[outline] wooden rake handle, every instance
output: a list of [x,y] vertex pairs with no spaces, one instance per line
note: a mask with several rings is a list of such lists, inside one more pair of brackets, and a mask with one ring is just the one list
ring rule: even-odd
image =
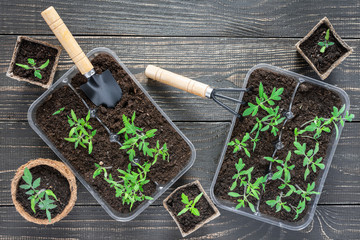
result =
[[206,97],[210,98],[208,91],[213,89],[210,86],[200,82],[191,79],[174,73],[163,69],[152,65],[148,65],[145,71],[145,75],[149,78],[156,80],[163,83],[174,87],[185,91],[198,96],[202,97]]
[[58,14],[55,9],[51,6],[42,12],[41,14],[44,19],[59,41],[64,48],[67,52],[79,70],[83,74],[90,72],[93,68],[93,66],[82,50],[73,36]]

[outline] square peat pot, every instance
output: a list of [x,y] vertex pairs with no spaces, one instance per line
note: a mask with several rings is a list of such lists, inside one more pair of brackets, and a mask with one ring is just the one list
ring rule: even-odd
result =
[[[183,237],[185,237],[194,232],[209,222],[220,216],[220,213],[207,194],[203,188],[198,180],[187,184],[177,188],[163,201],[163,205],[169,213],[177,225]],[[184,209],[185,205],[182,201],[182,194],[185,194],[188,198],[189,201],[193,201],[200,193],[204,193],[203,194],[200,199],[195,205],[194,207],[198,209],[199,213],[199,216],[194,216],[189,210],[179,216],[177,215],[180,211]]]
[[[104,123],[99,115],[101,111],[89,101],[82,92],[77,92],[76,88],[72,86],[72,79],[80,75],[75,65],[70,69],[59,79],[31,105],[28,111],[28,120],[30,125],[33,129],[55,153],[61,160],[69,166],[79,180],[113,219],[123,222],[130,221],[141,213],[157,199],[186,172],[188,171],[195,161],[196,154],[194,146],[189,140],[177,127],[156,103],[128,69],[120,60],[115,53],[107,48],[95,48],[87,54],[90,60],[95,60],[97,56],[108,58],[122,68],[120,78],[126,77],[133,87],[130,87],[132,91],[142,92],[143,96],[142,99],[148,106],[153,105],[156,113],[172,130],[175,138],[182,142],[187,151],[183,166],[176,172],[172,178],[165,182],[160,183],[154,182],[153,186],[154,190],[150,196],[154,199],[144,201],[129,211],[121,211],[115,208],[100,194],[98,190],[104,188],[110,188],[114,197],[115,197],[115,189],[111,188],[106,182],[97,185],[98,191],[91,183],[94,169],[81,174],[78,169],[73,166],[74,160],[70,161],[66,151],[60,150],[56,146],[54,141],[51,140],[51,136],[45,133],[41,127],[37,117],[37,110],[41,111],[41,106],[55,96],[57,91],[63,89],[67,89],[65,93],[62,93],[67,102],[72,102],[77,101],[78,107],[82,108],[82,112],[86,114],[90,109],[91,115],[90,122],[98,127],[97,132],[95,136],[102,133],[109,142],[100,141],[100,145],[105,147],[115,143],[114,151],[125,151],[120,149],[120,144],[115,131],[111,132],[111,128]],[[107,157],[108,152],[100,153],[96,162],[105,161]],[[86,157],[92,155],[84,155],[85,159],[74,157],[78,162],[86,161]],[[115,198],[115,204],[121,205],[121,198]],[[61,103],[55,102],[54,104],[59,105],[53,107],[58,109],[62,106]],[[53,119],[50,113],[48,121]],[[123,97],[128,93],[123,91]],[[75,98],[68,101],[67,98]],[[77,150],[88,150],[79,148]],[[68,150],[74,148],[73,145]],[[160,157],[158,161],[163,161]],[[60,144],[65,144],[68,142],[64,142]],[[126,160],[130,162],[127,156]],[[93,167],[93,163],[89,163]],[[62,137],[59,141],[62,142]],[[86,176],[88,180],[85,180]]]
[[[323,80],[327,78],[335,67],[336,67],[348,56],[352,53],[353,49],[341,39],[330,22],[327,17],[323,17],[315,26],[304,38],[297,42],[295,46],[297,50],[301,55],[309,64],[319,76]],[[326,47],[324,54],[319,51],[322,47],[317,44],[320,42],[324,42],[327,29],[330,31],[329,40],[333,45]]]
[[[14,50],[10,65],[6,74],[9,77],[21,81],[29,82],[29,83],[40,86],[44,88],[48,88],[53,82],[54,77],[59,60],[62,48],[59,46],[53,45],[49,43],[28,37],[24,36],[19,36],[17,39]],[[27,58],[33,58],[36,64],[35,67],[39,67],[43,64],[49,59],[49,64],[44,68],[40,72],[42,78],[35,77],[33,69],[25,69],[21,67],[16,65],[16,63],[30,66],[29,65]]]
[[[305,112],[300,107],[305,108],[305,104],[311,102],[309,96],[313,96],[316,99],[324,97],[323,105],[327,103],[327,98],[336,100],[339,110],[341,106],[345,105],[345,112],[349,110],[350,104],[348,95],[341,89],[317,80],[273,66],[266,64],[258,64],[248,71],[246,76],[243,87],[254,87],[253,93],[241,93],[240,100],[247,102],[251,97],[256,98],[250,94],[258,95],[258,90],[259,82],[263,82],[264,89],[269,89],[284,87],[284,91],[279,102],[284,110],[282,113],[286,118],[279,126],[279,133],[269,147],[259,142],[255,151],[261,152],[265,149],[269,149],[267,153],[256,155],[254,152],[254,158],[248,158],[243,151],[238,152],[245,163],[244,171],[254,165],[254,175],[260,173],[260,175],[251,178],[255,181],[255,177],[268,176],[265,185],[265,190],[260,190],[259,196],[259,200],[254,199],[254,206],[255,212],[251,210],[248,206],[236,209],[238,199],[227,195],[233,181],[232,177],[236,172],[234,164],[238,162],[240,156],[233,154],[233,147],[227,144],[238,136],[243,136],[246,132],[251,131],[253,125],[247,123],[248,119],[255,118],[250,116],[245,117],[241,122],[235,116],[232,120],[232,124],[223,149],[217,169],[210,188],[210,195],[215,204],[220,208],[258,220],[267,223],[291,230],[300,230],[305,228],[312,220],[314,216],[317,204],[320,198],[320,194],[311,195],[311,200],[307,203],[306,208],[296,221],[292,219],[284,219],[275,212],[275,207],[271,208],[266,205],[266,200],[275,200],[268,197],[267,193],[272,195],[272,192],[281,191],[276,188],[271,188],[278,180],[272,180],[270,172],[274,173],[276,169],[272,167],[270,162],[265,160],[256,166],[254,162],[261,161],[267,156],[284,160],[289,150],[293,151],[294,145],[291,138],[286,136],[293,136],[294,132],[293,126],[301,121],[308,120],[300,115]],[[315,187],[313,191],[321,193],[340,137],[343,126],[338,123],[339,137],[336,139],[335,129],[326,136],[327,142],[322,151],[323,162],[325,166],[323,170],[317,169],[317,176],[314,177]],[[303,163],[302,159],[292,152],[290,163],[302,167]],[[236,110],[240,114],[243,112],[246,106],[238,104]],[[302,181],[304,178],[302,174],[299,178],[293,177],[296,181]],[[326,109],[326,114],[332,111],[332,107]],[[312,109],[317,105],[313,103],[308,107]],[[251,144],[248,151],[253,154]],[[289,203],[290,197],[283,199]],[[275,214],[269,214],[269,208]],[[317,106],[320,111],[324,111],[321,107]],[[310,114],[313,119],[315,115]],[[290,143],[285,142],[287,138]],[[273,133],[267,133],[271,136]],[[284,194],[288,191],[284,190]]]

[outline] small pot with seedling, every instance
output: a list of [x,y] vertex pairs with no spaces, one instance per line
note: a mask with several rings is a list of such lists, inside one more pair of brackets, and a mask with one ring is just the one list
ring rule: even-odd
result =
[[245,104],[237,106],[237,112],[243,117],[234,119],[211,187],[211,197],[218,206],[227,210],[292,230],[299,230],[304,228],[312,221],[319,198],[345,121],[350,121],[354,118],[354,114],[349,114],[349,99],[346,93],[338,88],[298,74],[265,64],[259,64],[251,69],[247,74],[244,85],[252,90],[241,95],[240,100]]
[[164,207],[169,213],[172,217],[176,223],[183,237],[187,236],[200,228],[209,222],[220,216],[220,213],[206,193],[198,180],[193,182],[179,187],[172,192],[163,202]]
[[353,49],[344,42],[336,32],[334,28],[328,19],[325,16],[308,34],[295,45],[297,50],[301,55],[310,65],[319,76],[323,80],[327,78],[334,68],[338,66],[344,59],[352,53]]
[[61,51],[61,47],[53,45],[49,43],[28,37],[23,36],[19,36],[17,40],[10,65],[8,70],[6,74],[7,76],[20,81],[24,81],[40,86],[44,88],[48,88],[52,84],[58,63]]
[[12,199],[17,211],[19,212],[22,217],[31,222],[44,225],[52,224],[61,220],[71,211],[77,198],[77,189],[75,177],[69,168],[64,164],[60,162],[48,159],[37,159],[28,162],[20,167],[17,171],[11,185],[11,191]]

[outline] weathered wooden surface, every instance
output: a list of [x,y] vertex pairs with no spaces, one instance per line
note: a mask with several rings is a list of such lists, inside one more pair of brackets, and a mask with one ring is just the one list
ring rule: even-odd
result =
[[[129,69],[148,91],[166,113],[175,121],[228,121],[232,119],[232,115],[211,100],[196,96],[152,80],[148,81],[144,74],[144,70],[148,64],[153,64],[163,68],[186,76],[208,84],[215,87],[229,87],[242,86],[245,77],[250,68],[260,63],[266,63],[319,79],[311,68],[296,51],[294,46],[298,39],[261,39],[215,38],[181,38],[173,37],[155,38],[133,37],[77,37],[78,41],[86,53],[96,47],[107,47],[114,51]],[[7,71],[16,37],[12,36],[0,36],[0,41],[5,45],[4,54],[0,55],[0,75],[2,80],[0,84],[0,120],[12,119],[17,120],[26,120],[26,113],[29,106],[45,89],[8,78],[3,73]],[[342,88],[349,94],[351,105],[351,110],[359,121],[360,117],[360,85],[359,68],[360,56],[355,53],[346,58],[345,62],[334,70],[326,82]],[[65,51],[61,56],[59,70],[55,76],[55,80],[61,77],[73,64]],[[348,40],[348,43],[356,49],[360,47],[360,40]],[[57,43],[54,37],[36,37],[53,43]],[[230,107],[236,105],[230,103]]]
[[[13,207],[0,207],[0,214],[2,217],[0,221],[0,238],[17,240],[28,239],[35,235],[42,237],[37,239],[92,239],[96,240],[101,239],[162,239],[166,240],[171,239],[181,239],[181,235],[175,223],[170,216],[162,206],[151,206],[134,220],[126,223],[122,223],[111,220],[107,214],[98,206],[75,206],[70,215],[52,227],[37,226],[31,223],[25,222],[20,215],[13,213]],[[354,214],[360,212],[360,206],[329,206],[318,206],[313,222],[304,230],[297,232],[286,230],[239,215],[221,210],[221,216],[206,225],[202,228],[187,237],[187,239],[241,239],[245,240],[256,239],[277,239],[281,240],[294,239],[344,239],[348,240],[353,239],[358,239],[360,232],[359,228],[360,222],[358,215]]]
[[[147,64],[154,64],[169,70],[217,87],[230,87],[241,86],[248,69],[259,63],[267,63],[319,79],[304,60],[297,54],[294,45],[302,37],[324,16],[328,17],[337,31],[355,51],[335,70],[325,82],[341,87],[349,94],[352,112],[356,115],[356,121],[345,126],[313,221],[306,229],[298,232],[289,231],[222,210],[220,217],[191,235],[188,239],[359,239],[360,231],[360,135],[359,58],[358,50],[360,46],[360,4],[358,0],[339,1],[335,0],[303,1],[294,0],[202,1],[107,0],[51,1],[18,0],[0,2],[0,118],[0,239],[177,239],[182,238],[170,216],[162,206],[162,200],[176,187],[198,178],[208,193],[210,186],[229,127],[232,115],[208,99],[203,99],[147,79],[143,73]],[[45,91],[41,88],[5,77],[17,35],[28,35],[59,45],[39,13],[50,5],[55,7],[86,53],[96,47],[107,47],[115,52],[160,106],[196,146],[197,158],[192,168],[170,189],[134,221],[123,223],[112,220],[80,183],[78,200],[72,212],[62,221],[52,226],[42,227],[25,221],[15,210],[10,197],[10,182],[17,168],[29,160],[40,157],[57,158],[54,154],[29,126],[27,122],[27,110],[31,103]],[[55,79],[60,78],[73,64],[67,54],[63,51]]]
[[276,0],[268,1],[264,0],[240,1],[217,0],[201,1],[183,1],[169,0],[165,1],[149,0],[140,1],[128,0],[101,0],[55,1],[45,0],[40,2],[36,1],[19,0],[3,2],[0,11],[0,34],[49,34],[50,32],[39,13],[50,5],[54,6],[74,34],[89,35],[124,35],[169,36],[205,36],[258,37],[303,37],[322,17],[327,16],[341,36],[348,38],[360,38],[359,26],[360,22],[359,15],[360,8],[359,1],[355,0],[338,1],[338,0],[301,1],[293,0]]

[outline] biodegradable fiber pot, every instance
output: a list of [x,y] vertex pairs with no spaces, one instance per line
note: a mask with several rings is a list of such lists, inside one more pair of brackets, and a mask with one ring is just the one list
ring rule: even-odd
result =
[[[77,197],[77,188],[76,181],[75,177],[72,172],[65,164],[61,162],[48,159],[38,158],[40,159],[32,160],[18,168],[18,169],[12,181],[11,186],[11,192],[12,200],[14,204],[16,209],[24,219],[25,218],[27,221],[42,225],[54,224],[64,218],[72,209],[75,204]],[[32,172],[32,170],[36,169],[38,173],[41,172],[40,168],[45,168],[47,169],[42,171],[46,171],[48,173],[53,170],[53,173],[48,176],[51,180],[47,182],[44,182],[44,176],[37,176],[33,173],[33,180],[37,178],[37,177],[41,177],[41,186],[44,184],[50,189],[54,190],[54,193],[59,201],[58,208],[62,208],[62,211],[55,216],[53,215],[50,223],[47,218],[36,218],[29,207],[30,206],[25,207],[23,202],[18,199],[18,193],[20,182],[23,181],[22,177],[24,173],[24,169],[27,168]],[[69,187],[70,196],[63,196],[68,191],[60,192],[55,190],[51,183],[51,182],[56,181],[55,178],[58,177],[58,179],[65,178],[67,180]],[[63,179],[57,182],[63,183]],[[30,205],[30,200],[28,200],[28,205]],[[61,176],[59,177],[58,172]],[[20,189],[24,191],[26,190]]]
[[[172,192],[163,202],[164,207],[169,213],[172,217],[176,223],[183,237],[184,237],[194,232],[203,226],[207,223],[220,216],[220,213],[206,193],[198,180],[193,182],[179,187]],[[180,211],[186,206],[181,200],[182,200],[181,196],[183,192],[187,197],[188,195],[189,201],[194,200],[200,193],[204,193],[203,194],[199,201],[195,204],[195,208],[199,210],[200,215],[196,216],[192,214],[188,211],[180,216],[177,216]]]
[[[352,53],[353,49],[344,42],[336,32],[334,28],[326,16],[319,21],[319,22],[308,34],[295,45],[297,50],[301,55],[310,65],[319,76],[323,80],[327,78],[335,67],[336,67],[348,56]],[[329,41],[335,43],[327,48],[324,53],[320,53],[321,46],[318,45],[319,42],[324,42],[327,29],[331,30],[330,31]]]
[[[23,81],[40,86],[44,88],[49,88],[53,82],[54,77],[58,63],[62,48],[43,41],[24,36],[19,36],[17,39],[14,50],[10,65],[6,74],[9,77],[15,79],[19,81]],[[16,65],[16,63],[27,65],[29,65],[28,58],[34,59],[36,64],[35,67],[39,67],[43,64],[49,59],[49,63],[48,66],[40,71],[42,78],[40,79],[34,76],[34,69],[25,69],[21,67]]]

